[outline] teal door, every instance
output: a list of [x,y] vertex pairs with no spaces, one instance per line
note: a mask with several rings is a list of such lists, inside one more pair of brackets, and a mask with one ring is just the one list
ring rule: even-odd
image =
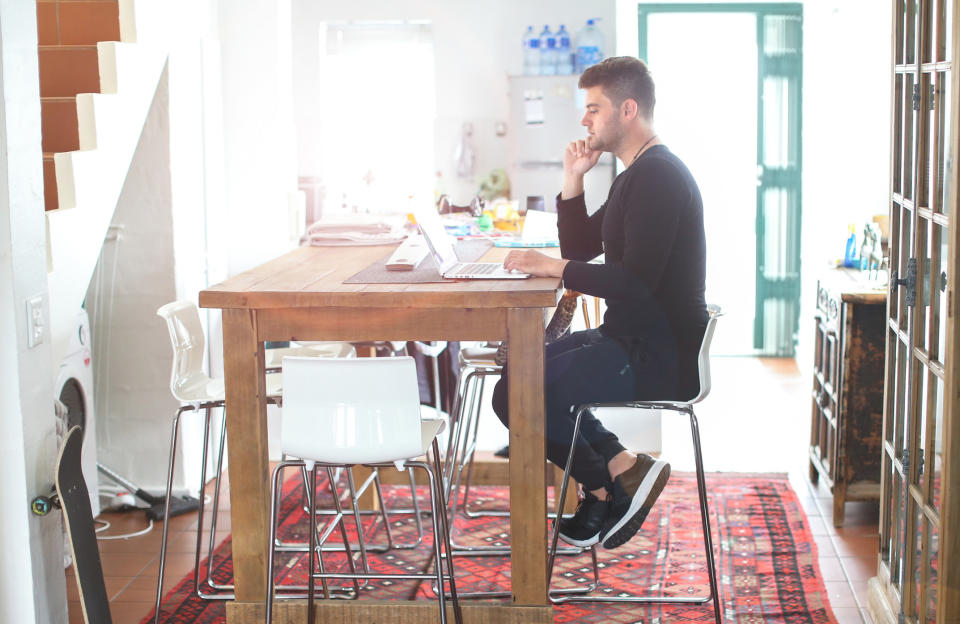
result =
[[[665,85],[687,92],[673,104],[689,109],[673,125],[674,134],[683,134],[684,126],[703,124],[694,137],[677,153],[690,165],[703,190],[708,240],[708,298],[730,311],[726,342],[717,349],[720,353],[793,356],[797,337],[800,294],[802,22],[801,4],[647,4],[638,7],[638,55],[649,62],[658,86],[657,132],[671,123],[669,109],[661,118],[660,102],[671,96],[660,89]],[[665,141],[677,152],[669,130]]]

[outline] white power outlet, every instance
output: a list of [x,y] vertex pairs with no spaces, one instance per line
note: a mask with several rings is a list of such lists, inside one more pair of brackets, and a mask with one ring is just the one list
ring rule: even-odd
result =
[[27,318],[28,348],[32,348],[42,343],[44,339],[46,331],[43,314],[43,307],[44,299],[42,295],[38,295],[27,300],[26,304],[27,310]]

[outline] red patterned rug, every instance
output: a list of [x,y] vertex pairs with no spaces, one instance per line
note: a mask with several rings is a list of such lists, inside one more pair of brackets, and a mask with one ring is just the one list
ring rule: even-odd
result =
[[[724,621],[742,623],[836,624],[817,565],[816,547],[805,515],[785,475],[725,474],[715,473],[706,475]],[[706,595],[709,591],[694,475],[676,472],[639,533],[627,544],[615,550],[599,550],[601,587],[596,592],[611,595],[645,592],[657,595],[685,596]],[[616,603],[569,603],[555,607],[555,622],[620,622],[713,623],[713,606],[647,605]],[[164,598],[160,622],[207,624],[225,622],[224,603],[194,598],[192,575],[188,575]],[[463,557],[455,559],[459,591],[495,591],[509,588],[509,559],[504,557]],[[455,523],[454,540],[465,545],[510,543],[507,518],[485,517],[469,519],[459,515]],[[430,570],[432,562],[429,518],[424,519],[425,543],[418,548],[370,555],[370,567],[379,571]],[[281,540],[304,541],[307,532],[298,480],[290,479],[285,486],[281,510]],[[372,581],[362,596],[383,599],[435,599],[429,581]],[[554,574],[554,587],[572,586],[593,580],[589,555],[559,557]],[[278,583],[304,583],[305,555],[278,555]],[[230,538],[222,543],[214,554],[213,579],[219,583],[231,582]],[[506,506],[507,488],[474,487],[473,503],[490,508]],[[411,515],[391,516],[394,539],[402,543],[416,539],[416,525]],[[410,488],[387,487],[385,493],[390,508],[410,507]],[[365,531],[374,541],[383,542],[383,524],[370,517]],[[324,556],[327,570],[346,563],[344,556]],[[425,488],[419,500],[429,500]],[[143,622],[152,621],[152,612]]]

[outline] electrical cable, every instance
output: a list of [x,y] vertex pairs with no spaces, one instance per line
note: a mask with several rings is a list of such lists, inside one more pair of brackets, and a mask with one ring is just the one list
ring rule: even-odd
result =
[[[97,539],[99,541],[128,539],[141,536],[153,530],[154,522],[151,518],[147,527],[141,530],[125,534],[102,536],[98,536]],[[96,522],[103,522],[107,525],[96,532],[105,531],[110,527],[110,522],[99,520]]]

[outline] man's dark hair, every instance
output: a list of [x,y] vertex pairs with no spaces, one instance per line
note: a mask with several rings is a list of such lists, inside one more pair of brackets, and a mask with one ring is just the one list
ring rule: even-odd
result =
[[580,77],[578,86],[582,89],[600,86],[605,94],[617,108],[627,99],[632,99],[637,102],[640,114],[652,121],[655,102],[655,86],[647,65],[639,58],[623,56],[608,58],[586,69]]

